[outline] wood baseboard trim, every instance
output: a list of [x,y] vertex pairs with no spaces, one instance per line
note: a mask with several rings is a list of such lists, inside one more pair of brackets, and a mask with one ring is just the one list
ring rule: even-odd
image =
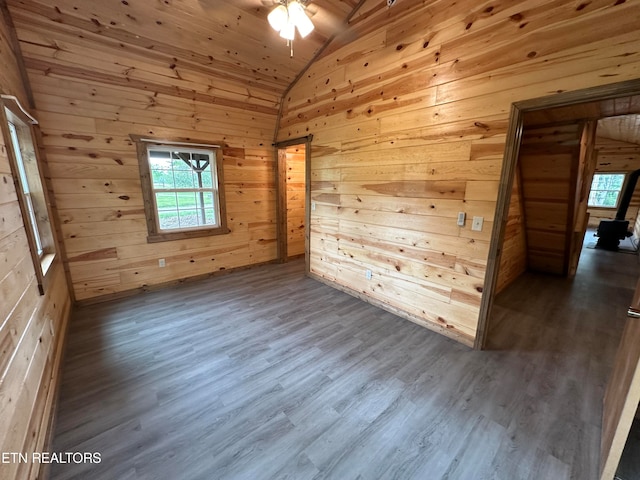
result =
[[310,271],[307,275],[311,278],[338,290],[355,297],[363,301],[397,316],[410,321],[428,329],[458,342],[469,347],[474,347],[474,339],[454,331],[442,327],[438,325],[415,316],[403,311],[398,308],[366,295],[351,288],[334,282],[318,275]]

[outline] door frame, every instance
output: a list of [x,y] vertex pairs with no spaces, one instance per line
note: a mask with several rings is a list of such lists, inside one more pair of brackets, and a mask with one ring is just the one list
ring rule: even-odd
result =
[[305,262],[305,272],[309,273],[310,264],[309,257],[310,248],[309,246],[310,218],[311,202],[310,198],[311,186],[311,143],[314,135],[310,134],[309,135],[286,140],[274,143],[275,151],[276,173],[276,201],[277,245],[277,261],[284,264],[288,258],[287,231],[287,217],[286,196],[287,192],[286,183],[286,163],[281,156],[280,153],[288,147],[305,144]]
[[[622,97],[640,96],[640,78],[627,81],[594,87],[516,102],[512,104],[506,139],[504,158],[500,181],[493,228],[491,238],[477,330],[476,338],[474,344],[474,349],[484,349],[486,343],[490,326],[490,317],[494,299],[497,280],[513,185],[524,125],[524,117],[526,113],[554,108],[571,107],[581,104],[611,100]],[[602,118],[614,115],[603,115]]]

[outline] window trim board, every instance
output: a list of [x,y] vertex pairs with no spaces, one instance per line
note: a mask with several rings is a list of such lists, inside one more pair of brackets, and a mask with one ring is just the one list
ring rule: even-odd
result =
[[[132,134],[130,138],[136,145],[138,162],[148,236],[147,243],[154,243],[228,234],[232,232],[227,225],[226,199],[224,190],[223,144],[217,144],[207,141],[180,138],[172,139],[162,139]],[[160,230],[152,185],[152,179],[147,156],[148,148],[153,145],[164,147],[173,145],[181,147],[190,146],[196,149],[206,146],[212,150],[217,150],[220,154],[215,156],[216,174],[218,185],[217,192],[220,216],[220,225],[216,227],[203,227],[186,230],[181,230],[173,232]]]
[[[27,244],[34,268],[37,286],[40,295],[44,295],[45,291],[49,288],[50,277],[49,273],[58,253],[58,241],[55,227],[49,188],[43,170],[46,166],[41,156],[40,147],[34,126],[39,123],[29,114],[28,115],[15,96],[0,94],[0,129],[5,147],[5,152],[8,159],[17,199],[27,240]],[[49,249],[40,253],[37,246],[39,242],[36,240],[34,230],[31,226],[31,214],[24,195],[24,188],[14,148],[14,141],[9,126],[10,120],[15,126],[16,120],[22,122],[29,131],[29,136],[33,146],[38,175],[42,189],[43,200],[48,220],[51,235]],[[39,230],[40,226],[36,223],[35,227]]]

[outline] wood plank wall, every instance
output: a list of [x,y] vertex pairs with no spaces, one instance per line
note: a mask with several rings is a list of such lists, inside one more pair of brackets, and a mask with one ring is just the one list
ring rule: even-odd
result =
[[575,191],[571,186],[579,158],[582,130],[578,124],[553,127],[525,128],[523,135],[518,165],[522,183],[523,208],[526,221],[527,262],[529,270],[557,274],[565,274],[567,270],[568,236],[573,227],[568,225],[574,204]]
[[[312,198],[318,206],[311,214],[311,269],[324,280],[469,344],[475,337],[509,113],[512,102],[636,78],[640,61],[640,38],[637,33],[639,3],[602,0],[579,2],[560,0],[477,1],[465,0],[459,2],[403,0],[388,10],[381,1],[368,0],[353,19],[348,34],[340,38],[309,69],[285,99],[278,141],[313,133],[312,166]],[[468,216],[485,216],[483,232],[455,226],[457,211],[466,211]],[[369,282],[364,275],[368,268],[374,275]]]
[[521,181],[518,169],[516,169],[516,175],[514,179],[506,229],[503,243],[497,282],[496,287],[496,294],[503,290],[527,270],[527,246],[526,241],[524,209],[521,192]]
[[[262,85],[234,80],[233,72],[209,67],[206,72],[165,52],[169,46],[144,48],[128,33],[117,29],[104,36],[96,25],[106,26],[125,7],[85,9],[51,8],[47,2],[9,2],[33,88],[49,161],[75,295],[78,300],[88,300],[105,295],[113,295],[219,271],[274,260],[277,254],[275,215],[275,170],[272,147],[279,97],[267,79]],[[223,145],[224,169],[229,235],[148,244],[135,146],[129,139],[130,133],[165,138],[193,138]],[[158,27],[154,16],[136,19],[137,33],[144,38],[153,38]],[[159,258],[165,258],[166,268],[159,268]]]
[[[640,145],[612,139],[604,137],[597,137],[596,142],[596,148],[598,156],[596,167],[596,173],[600,172],[607,173],[630,173],[640,168]],[[618,209],[612,209],[594,208],[592,207],[587,210],[590,214],[589,221],[589,226],[596,229],[602,219],[614,219]],[[630,221],[630,226],[635,225],[640,209],[640,187],[637,187],[633,195],[625,218]]]
[[305,254],[305,149],[305,145],[290,146],[286,150],[286,191],[287,229],[287,253],[289,257],[301,255]]
[[[28,453],[42,451],[52,406],[63,339],[71,303],[61,261],[56,261],[52,266],[50,287],[43,297],[39,295],[22,219],[7,156],[7,142],[0,136],[0,425],[0,452],[21,452]],[[0,59],[3,67],[0,71],[0,91],[19,97],[24,106],[28,105],[26,95],[10,41],[10,28],[4,16],[0,16]],[[39,464],[15,462],[0,465],[0,478],[19,480],[36,478]]]

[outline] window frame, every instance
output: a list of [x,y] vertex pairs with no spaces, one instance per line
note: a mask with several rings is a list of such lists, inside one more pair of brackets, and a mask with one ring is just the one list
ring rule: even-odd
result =
[[[53,220],[53,213],[45,176],[42,171],[46,166],[42,158],[34,126],[39,123],[20,104],[17,98],[2,94],[0,98],[0,131],[4,139],[5,149],[14,182],[15,191],[20,210],[40,295],[44,295],[49,283],[51,267],[57,255],[57,242]],[[19,136],[25,131],[29,133],[27,139],[31,144],[26,148],[33,149],[34,162],[31,167],[33,171],[29,173],[23,156],[25,148]],[[30,179],[40,183],[36,185],[29,183]],[[38,197],[34,203],[34,195]],[[40,204],[38,209],[36,203]]]
[[[587,208],[601,209],[616,210],[619,206],[622,193],[626,185],[628,176],[626,172],[595,172],[591,182],[591,186],[587,200]],[[616,202],[614,206],[610,206],[594,205],[588,202],[591,194],[594,190],[593,185],[597,175],[601,176],[618,175],[622,175],[623,177],[622,183],[617,195]],[[612,191],[614,190],[609,190],[595,189],[595,191]]]
[[[223,156],[221,147],[205,141],[196,141],[192,139],[186,141],[182,139],[160,139],[152,137],[136,135],[129,135],[136,145],[138,161],[148,235],[147,242],[152,243],[227,234],[231,232],[227,225],[226,202],[224,188]],[[155,194],[157,190],[153,187],[153,183],[148,154],[149,150],[154,148],[162,149],[173,148],[187,150],[199,153],[203,151],[211,152],[213,161],[215,165],[212,170],[214,174],[214,181],[217,180],[217,188],[214,195],[219,214],[219,225],[210,227],[206,225],[172,230],[161,229],[160,226]]]

